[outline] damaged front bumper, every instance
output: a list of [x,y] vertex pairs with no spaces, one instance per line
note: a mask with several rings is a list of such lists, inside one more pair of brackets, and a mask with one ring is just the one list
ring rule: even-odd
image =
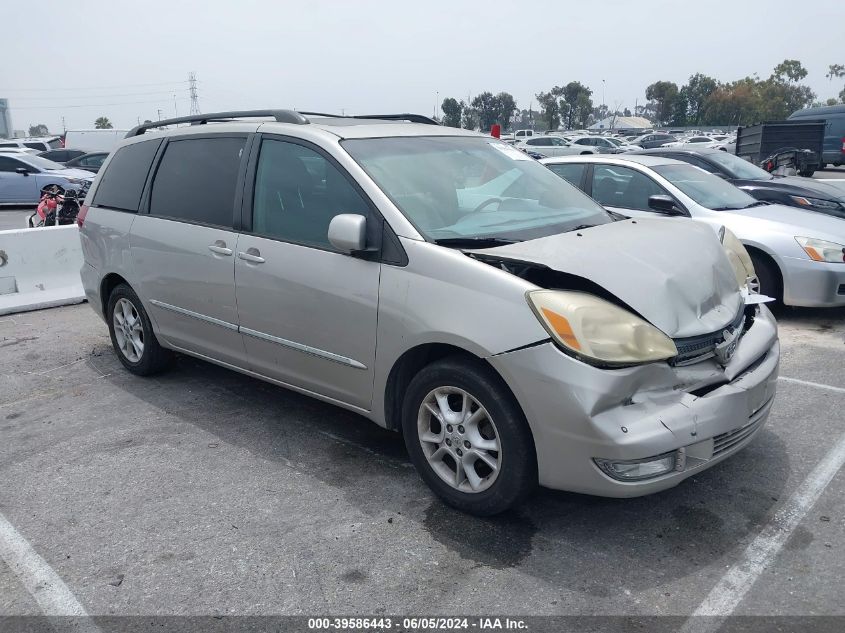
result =
[[[658,363],[620,369],[601,369],[580,362],[562,352],[550,342],[494,356],[488,359],[508,382],[526,415],[535,440],[540,484],[552,488],[611,497],[635,497],[672,487],[693,474],[715,464],[744,447],[764,424],[772,406],[778,373],[780,353],[776,323],[769,309],[761,305],[727,365],[722,366],[712,358],[685,367]],[[647,468],[638,469],[646,476],[635,480],[620,479],[619,472],[627,470],[625,463],[661,461],[662,465],[651,477]],[[607,466],[613,463],[623,463],[619,470]]]

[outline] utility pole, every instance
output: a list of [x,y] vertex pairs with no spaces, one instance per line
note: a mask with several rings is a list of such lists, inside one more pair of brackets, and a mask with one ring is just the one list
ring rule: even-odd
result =
[[157,108],[158,120],[161,121],[162,117],[162,110]]
[[62,116],[61,121],[62,119],[62,125],[63,131],[65,134],[67,130],[64,116]]
[[174,116],[177,117],[178,117],[177,103],[177,98],[175,92],[173,96],[174,108]]
[[197,115],[201,114],[198,102],[197,83],[196,74],[193,72],[189,72],[189,90],[191,103],[190,108],[190,115]]

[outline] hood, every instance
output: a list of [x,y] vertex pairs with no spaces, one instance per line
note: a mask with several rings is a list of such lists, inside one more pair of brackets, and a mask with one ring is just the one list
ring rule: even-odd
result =
[[736,316],[743,303],[733,270],[713,229],[708,225],[683,219],[660,218],[618,221],[575,232],[570,232],[499,247],[474,251],[479,255],[535,264],[592,281],[614,295],[670,337],[680,338],[715,332],[729,324]]
[[[779,230],[797,236],[802,236],[828,240],[845,245],[845,219],[826,214],[800,208],[777,204],[772,204],[731,211],[719,212],[744,218],[754,218],[771,222],[777,223]],[[725,223],[733,230],[731,224],[726,218]],[[758,227],[757,232],[762,232],[762,229],[771,227]]]
[[94,173],[82,169],[72,168],[63,168],[65,169],[50,170],[44,173],[44,175],[62,176],[68,178],[93,179],[95,175]]
[[845,188],[841,188],[826,182],[800,177],[787,176],[785,177],[776,177],[771,180],[763,181],[742,179],[730,180],[734,185],[746,188],[756,188],[780,191],[790,195],[796,195],[845,202]]

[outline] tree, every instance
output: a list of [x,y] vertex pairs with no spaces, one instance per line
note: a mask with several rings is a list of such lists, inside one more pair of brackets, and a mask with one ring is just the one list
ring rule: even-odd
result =
[[45,136],[49,135],[49,131],[48,127],[44,124],[37,124],[29,127],[28,133],[30,137],[36,137]]
[[113,125],[107,117],[102,116],[97,118],[94,125],[96,129],[112,129]]
[[674,82],[666,81],[658,81],[648,86],[646,90],[646,98],[653,103],[657,118],[655,122],[658,125],[663,125],[668,121],[673,110],[674,104],[678,96],[678,87]]
[[451,97],[447,97],[442,103],[441,108],[443,112],[443,123],[445,126],[459,128],[461,127],[461,117],[463,110],[463,103]]
[[786,81],[797,82],[807,76],[808,72],[798,60],[790,60],[788,59],[775,66],[772,77],[781,82]]
[[542,113],[541,118],[546,122],[547,129],[556,130],[560,125],[560,98],[563,94],[564,89],[558,86],[554,86],[549,92],[542,92],[535,95]]
[[499,104],[495,96],[490,91],[485,91],[478,95],[472,100],[471,105],[478,113],[480,129],[483,131],[489,131],[493,124],[496,123],[499,113]]
[[698,126],[701,122],[701,118],[704,106],[707,100],[717,88],[718,82],[713,78],[700,73],[696,73],[690,77],[688,83],[679,90],[679,101],[683,100],[686,121]]
[[571,81],[562,90],[563,103],[565,104],[566,122],[566,127],[571,130],[574,122],[587,120],[589,113],[582,111],[586,106],[592,112],[592,102],[590,98],[592,94],[592,90],[577,81]]
[[500,92],[495,98],[498,104],[498,121],[501,125],[504,132],[509,129],[511,125],[511,121],[514,115],[518,110],[517,105],[513,96],[506,92]]
[[[829,66],[829,70],[826,76],[829,80],[838,79],[845,77],[845,65],[839,64],[833,64]],[[839,94],[839,98],[842,103],[845,103],[845,88]],[[835,106],[835,99],[834,104]]]
[[462,101],[460,104],[462,108],[463,115],[462,116],[462,126],[466,129],[475,130],[479,128],[479,116],[477,110]]

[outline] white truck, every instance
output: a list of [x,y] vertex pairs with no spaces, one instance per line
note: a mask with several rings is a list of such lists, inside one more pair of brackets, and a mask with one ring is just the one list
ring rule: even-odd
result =
[[124,129],[111,129],[68,130],[65,137],[65,148],[83,150],[87,152],[102,151],[110,152],[125,136],[128,130]]

